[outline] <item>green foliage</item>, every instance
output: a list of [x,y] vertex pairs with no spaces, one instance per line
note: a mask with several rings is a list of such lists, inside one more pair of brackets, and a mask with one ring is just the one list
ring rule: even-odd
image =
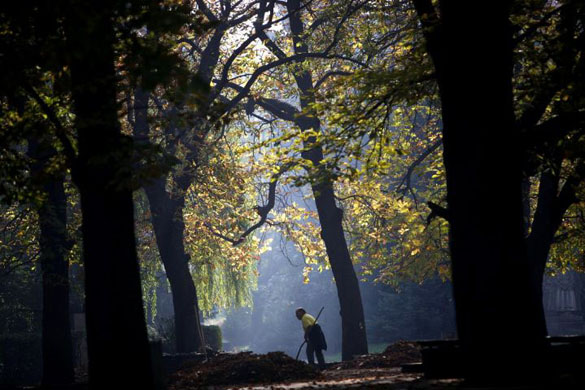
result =
[[150,318],[155,318],[157,314],[157,290],[161,282],[161,275],[163,271],[162,263],[158,252],[156,239],[151,222],[151,215],[146,196],[143,191],[136,191],[134,194],[135,228],[137,251],[139,259],[143,304],[145,311]]
[[253,178],[238,156],[232,156],[230,152],[236,139],[233,134],[206,148],[204,162],[198,169],[196,179],[188,191],[186,204],[183,214],[186,228],[185,245],[191,259],[194,277],[198,290],[200,308],[207,314],[213,309],[221,309],[252,305],[251,292],[256,286],[256,262],[268,243],[262,244],[259,238],[253,235],[248,237],[242,242],[234,245],[248,226],[254,223],[258,217],[254,209],[255,201],[252,197],[255,192]]
[[[294,55],[297,45],[285,20],[267,27],[265,36],[244,47],[238,46],[255,32],[252,23],[223,26],[225,35],[218,34],[223,20],[211,21],[203,8],[182,1],[116,1],[115,24],[118,85],[123,132],[133,133],[132,97],[137,86],[153,94],[148,112],[151,129],[147,143],[128,146],[133,152],[131,188],[138,188],[150,178],[168,175],[167,190],[174,196],[184,196],[185,244],[203,312],[252,304],[251,292],[257,285],[257,260],[268,244],[260,239],[266,230],[275,229],[303,254],[305,282],[312,270],[328,268],[316,213],[306,186],[325,178],[333,180],[349,246],[365,277],[396,286],[403,281],[449,277],[447,222],[439,217],[428,221],[430,201],[445,207],[446,184],[440,144],[441,123],[437,87],[420,26],[410,2],[368,1],[358,5],[354,2],[311,1],[298,15],[312,30],[300,38],[309,53],[324,53],[283,63],[264,72],[249,86],[250,74],[278,59],[271,46],[281,47],[280,57]],[[1,203],[0,272],[18,268],[8,285],[15,291],[1,290],[1,307],[22,308],[27,306],[11,299],[24,291],[18,286],[33,284],[38,230],[34,209],[44,201],[43,183],[69,174],[77,149],[71,106],[68,58],[78,53],[68,53],[64,36],[68,2],[35,2],[4,3],[0,7],[0,84],[0,199]],[[513,5],[515,36],[514,100],[518,122],[526,136],[525,173],[531,180],[532,214],[536,208],[539,177],[544,172],[560,172],[560,186],[577,177],[576,199],[565,214],[550,255],[550,272],[584,268],[585,234],[583,172],[585,142],[583,112],[585,100],[582,3],[567,0],[555,2],[516,1]],[[145,194],[135,192],[135,219],[145,306],[152,318],[156,316],[156,292],[162,271]],[[266,189],[278,178],[277,203],[263,231],[248,236],[240,245],[232,245],[259,218],[256,207],[265,203]],[[78,196],[68,183],[69,213],[68,231],[74,245],[68,257],[72,263],[80,263],[80,217]],[[203,81],[200,65],[213,57],[202,57],[192,44],[200,45],[202,54],[215,36],[221,41],[217,62]],[[310,70],[314,89],[300,92],[295,78]],[[15,319],[7,314],[6,333],[20,320],[26,329],[32,328],[32,314]],[[250,88],[239,107],[228,113],[229,102],[246,87]],[[317,167],[305,155],[315,147],[323,149],[323,159]],[[300,117],[319,122],[318,129],[301,129],[293,122]],[[31,139],[41,144],[42,159],[29,155]],[[275,101],[287,104],[289,117],[268,108]],[[256,7],[238,13],[249,22]],[[204,2],[212,12],[220,12],[218,3]],[[182,191],[177,183],[188,177],[189,187]],[[397,302],[392,294],[383,299],[385,303]],[[224,76],[231,88],[219,85]],[[300,108],[301,97],[308,102],[304,110]],[[280,3],[275,5],[277,12],[286,12]]]
[[[449,277],[446,223],[435,219],[427,226],[426,217],[431,213],[425,202],[444,203],[445,182],[440,150],[440,124],[435,85],[432,79],[432,70],[414,14],[409,5],[372,2],[363,7],[348,3],[334,4],[321,1],[313,12],[299,12],[306,27],[316,20],[327,20],[312,33],[301,37],[302,44],[315,53],[332,44],[333,58],[312,58],[279,67],[254,85],[245,109],[248,116],[253,112],[258,116],[241,119],[233,125],[246,127],[247,137],[242,152],[254,152],[259,181],[272,181],[282,167],[292,167],[277,179],[282,186],[278,193],[280,201],[268,225],[295,244],[295,248],[304,255],[306,283],[311,270],[328,268],[317,215],[305,185],[326,179],[334,181],[338,204],[343,210],[345,231],[354,261],[362,263],[365,275],[378,274],[377,280],[395,284],[404,279],[419,280],[438,274],[445,279]],[[285,30],[275,30],[272,40],[256,50],[271,58],[276,52],[270,47],[276,44],[287,54],[294,53],[292,32]],[[295,78],[309,70],[315,88],[307,92],[298,87]],[[323,149],[323,158],[317,166],[305,156],[314,148]],[[295,121],[299,117],[318,121],[318,127],[301,129]],[[309,101],[304,110],[298,109],[297,101]],[[281,112],[293,111],[292,120]],[[256,142],[249,145],[250,136]]]

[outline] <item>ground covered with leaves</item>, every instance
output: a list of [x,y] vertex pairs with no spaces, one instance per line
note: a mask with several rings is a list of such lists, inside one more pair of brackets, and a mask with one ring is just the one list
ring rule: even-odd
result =
[[187,364],[169,378],[169,390],[190,389],[196,389],[206,386],[229,385],[274,383],[278,383],[305,380],[314,380],[322,378],[319,371],[303,362],[295,360],[282,352],[271,352],[267,354],[253,354],[247,351],[235,354],[219,354],[205,362]]
[[388,346],[382,353],[365,355],[357,357],[354,360],[342,362],[334,364],[331,368],[338,369],[380,368],[399,367],[403,364],[409,363],[420,362],[422,358],[421,357],[420,347],[417,342],[400,341]]
[[329,364],[326,371],[322,372],[303,362],[295,360],[282,352],[273,352],[266,354],[254,354],[250,352],[219,354],[204,362],[190,362],[186,364],[169,378],[169,390],[183,390],[203,388],[210,386],[233,386],[279,384],[305,382],[333,382],[350,380],[353,382],[364,375],[372,380],[377,380],[388,376],[389,372],[378,372],[382,369],[394,368],[392,375],[397,375],[401,364],[420,361],[420,347],[415,343],[401,341],[387,347],[383,353],[360,356],[352,361]]

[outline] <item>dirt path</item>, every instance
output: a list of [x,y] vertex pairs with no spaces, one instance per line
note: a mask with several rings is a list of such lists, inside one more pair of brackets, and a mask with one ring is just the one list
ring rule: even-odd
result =
[[226,387],[226,389],[267,390],[293,390],[316,389],[341,389],[364,388],[389,388],[388,385],[399,385],[395,388],[408,388],[408,384],[419,379],[421,374],[405,374],[401,373],[399,368],[391,368],[389,369],[371,369],[327,370],[322,372],[323,379],[308,381],[302,381],[286,383],[276,383],[264,385],[233,387]]

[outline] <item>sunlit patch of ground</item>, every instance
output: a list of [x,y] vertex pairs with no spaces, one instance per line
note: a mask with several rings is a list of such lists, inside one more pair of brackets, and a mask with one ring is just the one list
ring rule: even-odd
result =
[[451,388],[465,389],[462,385],[462,381],[458,379],[426,380],[422,378],[422,374],[406,373],[402,373],[399,368],[387,368],[383,369],[356,369],[334,370],[326,370],[322,372],[324,378],[314,381],[302,381],[286,383],[278,383],[250,386],[233,386],[219,387],[214,389],[262,390],[298,390],[321,389],[364,389],[419,390]]

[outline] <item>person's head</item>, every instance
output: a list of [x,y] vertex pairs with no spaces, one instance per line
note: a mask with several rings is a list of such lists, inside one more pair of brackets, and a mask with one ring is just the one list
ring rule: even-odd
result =
[[306,312],[303,308],[300,307],[296,309],[295,314],[297,318],[297,319],[301,320],[303,316]]

